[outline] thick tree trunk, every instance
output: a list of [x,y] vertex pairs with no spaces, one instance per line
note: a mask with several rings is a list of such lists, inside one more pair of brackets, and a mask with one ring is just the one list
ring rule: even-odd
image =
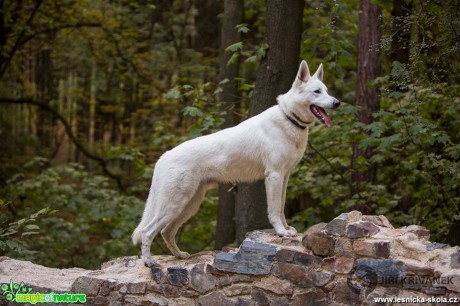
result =
[[[287,6],[286,1],[276,0],[268,0],[266,11],[266,24],[265,41],[269,47],[266,56],[261,62],[257,76],[255,88],[249,111],[249,116],[254,116],[275,105],[277,96],[288,91],[295,77],[299,62],[300,44],[302,29],[302,21],[304,1],[300,0],[291,0]],[[252,230],[266,228],[272,228],[268,220],[265,188],[263,180],[252,184],[240,184],[238,188],[236,206],[236,237],[239,244],[244,238],[246,233]]]
[[[235,79],[238,75],[239,64],[226,65],[231,56],[231,54],[225,52],[226,47],[241,40],[237,30],[235,29],[236,25],[241,24],[243,19],[244,5],[244,0],[225,0],[221,32],[220,61],[220,69],[219,80],[221,81],[226,79],[230,80],[221,86],[223,90],[219,95],[219,100],[221,104],[221,110],[226,111],[225,120],[223,128],[227,128],[238,124],[238,117],[235,112],[239,105],[238,84]],[[219,249],[231,243],[235,240],[235,193],[227,191],[233,186],[224,184],[219,186],[219,197],[218,216],[215,240],[215,248]]]
[[[381,9],[370,0],[360,0],[359,23],[357,71],[356,92],[356,105],[359,109],[357,115],[359,121],[365,124],[369,124],[373,122],[373,113],[379,110],[379,103],[378,88],[369,85],[375,79],[379,76],[380,58],[379,46],[381,35],[380,31],[381,13]],[[353,174],[353,182],[356,189],[355,192],[359,190],[359,184],[363,182],[373,182],[376,178],[376,167],[370,163],[365,170],[360,171],[356,170],[356,162],[358,158],[363,157],[367,160],[374,154],[370,148],[364,149],[359,148],[357,143],[353,143],[353,158],[352,163],[355,170]]]

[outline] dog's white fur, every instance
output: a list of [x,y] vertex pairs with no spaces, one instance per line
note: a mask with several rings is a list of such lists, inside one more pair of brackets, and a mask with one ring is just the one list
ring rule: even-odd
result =
[[[323,69],[321,64],[313,76],[311,76],[306,61],[301,62],[297,76],[290,90],[277,98],[278,104],[236,126],[208,135],[189,140],[162,155],[156,164],[149,194],[141,221],[132,236],[134,245],[142,240],[142,259],[147,266],[158,265],[151,257],[150,251],[152,240],[160,231],[167,246],[174,256],[186,259],[190,254],[180,251],[175,241],[176,230],[197,212],[207,189],[218,183],[231,183],[252,182],[265,178],[269,220],[279,236],[294,236],[297,230],[287,224],[284,214],[285,197],[289,174],[302,157],[306,148],[308,137],[308,128],[314,124],[315,118],[310,109],[311,104],[326,108],[334,108],[338,106],[338,100],[328,94],[326,86],[322,83]],[[294,115],[306,129],[301,129],[288,119],[286,115]]]

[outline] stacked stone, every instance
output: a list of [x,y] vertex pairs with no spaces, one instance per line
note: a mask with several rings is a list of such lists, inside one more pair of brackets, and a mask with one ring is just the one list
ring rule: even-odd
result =
[[[0,283],[7,282],[11,279],[23,281],[42,293],[52,292],[86,293],[88,298],[86,305],[191,305],[215,306],[275,305],[375,305],[374,297],[460,298],[460,249],[429,241],[430,232],[423,227],[414,225],[395,229],[384,216],[367,216],[355,211],[338,216],[329,223],[315,224],[302,235],[290,238],[277,237],[273,232],[258,231],[250,233],[239,248],[226,252],[197,254],[186,260],[181,260],[168,256],[155,256],[162,266],[149,269],[143,266],[142,261],[136,257],[119,258],[103,264],[101,270],[93,271],[78,269],[51,269],[7,258],[0,258]],[[449,303],[430,303],[436,305],[459,305],[453,301]],[[407,282],[406,279],[419,280],[423,282]],[[445,280],[440,282],[426,281],[431,279]],[[0,295],[0,305],[6,301]]]
[[[313,226],[306,231],[303,237],[303,245],[314,254],[323,258],[321,264],[323,269],[334,273],[336,279],[324,288],[329,294],[329,302],[347,305],[372,304],[375,297],[400,297],[441,298],[456,300],[460,295],[460,271],[450,270],[460,268],[460,249],[450,247],[444,244],[429,242],[430,233],[425,227],[414,225],[396,229],[391,224],[385,216],[363,215],[357,210],[340,215],[328,223],[321,223]],[[442,303],[456,305],[460,304],[460,302]]]

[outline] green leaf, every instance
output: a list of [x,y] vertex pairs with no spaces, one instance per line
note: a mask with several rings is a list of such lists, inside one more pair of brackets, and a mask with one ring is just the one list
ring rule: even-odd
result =
[[26,225],[25,228],[27,230],[40,230],[39,226],[38,226],[34,224],[28,224],[30,225]]
[[383,139],[379,146],[380,149],[384,149],[390,147],[398,145],[401,142],[402,138],[401,134],[396,134],[388,137],[383,138]]
[[254,55],[250,57],[245,60],[246,63],[254,63],[258,62],[258,59],[256,55]]
[[364,128],[368,131],[370,131],[372,132],[372,136],[376,137],[380,137],[383,132],[384,132],[386,128],[385,124],[379,121],[375,121]]
[[243,33],[248,33],[250,30],[247,25],[248,24],[244,23],[242,24],[236,25],[235,28],[238,32]]
[[268,44],[264,43],[262,43],[259,47],[256,52],[257,58],[260,60],[265,57],[266,53],[266,51],[267,51],[269,47]]
[[191,106],[188,106],[183,109],[183,114],[188,116],[195,117],[200,117],[204,114],[203,113],[199,108]]
[[241,84],[239,89],[242,91],[250,91],[254,89],[254,85],[252,84],[248,84],[244,83],[242,84]]
[[39,232],[25,232],[21,234],[22,237],[34,235],[41,233]]
[[368,137],[363,139],[359,142],[359,148],[364,149],[368,148],[369,147],[374,146],[376,142],[376,139],[372,137]]
[[182,95],[178,87],[176,86],[168,91],[165,96],[168,99],[179,99],[183,96]]
[[440,135],[436,138],[436,141],[440,143],[445,145],[446,144],[450,142],[450,136],[444,133]]
[[234,52],[241,51],[243,48],[243,42],[238,42],[236,43],[235,43],[229,46],[225,49],[225,52]]
[[237,53],[233,53],[233,54],[227,63],[227,66],[229,66],[233,64],[236,64],[238,60],[239,56],[239,54]]
[[8,240],[7,239],[6,244],[11,250],[15,250],[18,249],[19,245],[18,244],[15,240]]

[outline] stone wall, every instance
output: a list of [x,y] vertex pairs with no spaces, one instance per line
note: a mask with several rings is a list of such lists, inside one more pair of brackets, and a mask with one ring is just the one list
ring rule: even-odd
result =
[[[412,305],[458,305],[460,294],[460,249],[429,241],[430,232],[423,227],[414,225],[395,229],[384,216],[364,216],[354,211],[339,216],[327,224],[323,223],[312,226],[302,235],[290,238],[281,238],[269,232],[258,231],[250,233],[239,249],[222,252],[205,252],[197,254],[186,260],[179,260],[169,256],[155,256],[162,266],[150,269],[145,267],[137,257],[118,258],[103,264],[100,270],[92,271],[77,268],[67,269],[53,269],[4,257],[0,259],[0,283],[23,282],[35,292],[47,293],[51,291],[56,293],[69,292],[87,294],[87,305],[203,305],[207,306],[244,305],[369,305],[379,304],[373,298],[382,297],[414,298]],[[0,295],[0,304],[16,305],[6,301],[5,296]],[[425,299],[426,303],[415,303],[419,302]]]

